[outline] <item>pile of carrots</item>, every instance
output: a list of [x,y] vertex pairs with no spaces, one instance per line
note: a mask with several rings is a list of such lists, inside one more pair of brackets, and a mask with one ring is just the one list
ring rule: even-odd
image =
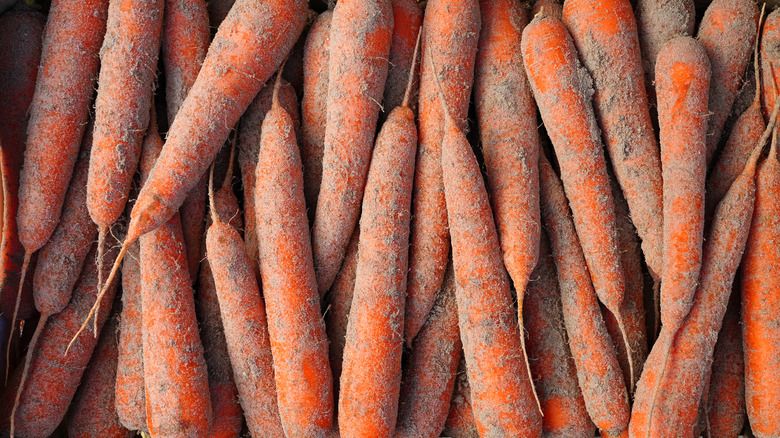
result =
[[738,437],[780,437],[780,168],[777,97],[780,86],[780,11],[755,0],[336,0],[50,0],[0,1],[0,363],[0,436],[23,437],[375,437]]

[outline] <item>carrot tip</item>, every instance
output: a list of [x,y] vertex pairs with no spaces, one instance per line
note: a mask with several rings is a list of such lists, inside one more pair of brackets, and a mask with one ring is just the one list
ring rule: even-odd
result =
[[14,310],[11,321],[11,327],[9,333],[6,351],[6,365],[4,385],[7,385],[10,368],[10,355],[11,341],[12,341],[16,326],[16,321],[18,314],[24,282],[32,254],[26,250],[21,272]]

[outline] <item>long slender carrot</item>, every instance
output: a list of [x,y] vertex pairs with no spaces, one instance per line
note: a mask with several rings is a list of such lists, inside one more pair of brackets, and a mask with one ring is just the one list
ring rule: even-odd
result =
[[569,348],[562,309],[560,292],[553,254],[546,233],[542,232],[541,239],[539,261],[531,276],[527,291],[525,310],[526,314],[525,325],[529,338],[527,342],[529,359],[535,379],[543,414],[543,436],[551,438],[556,437],[571,437],[592,438],[595,433],[595,426],[589,416],[577,378],[577,370]]
[[331,429],[333,409],[332,377],[329,365],[327,339],[321,315],[304,201],[302,167],[291,116],[280,106],[278,98],[279,81],[277,79],[272,107],[263,121],[260,150],[256,172],[255,203],[263,294],[268,314],[268,329],[273,359],[279,413],[285,433],[289,436],[323,436]]
[[301,102],[301,125],[302,130],[301,143],[301,151],[304,170],[304,186],[310,221],[313,221],[322,177],[322,159],[324,151],[324,141],[327,118],[327,102],[329,67],[329,52],[330,30],[333,11],[329,10],[319,15],[311,27],[305,44],[303,58],[304,80],[303,86],[304,90]]
[[780,418],[776,415],[780,410],[780,388],[771,384],[773,377],[780,375],[780,330],[780,314],[776,311],[780,297],[777,293],[778,278],[778,247],[775,243],[780,236],[780,200],[777,195],[780,185],[780,160],[775,142],[766,160],[762,162],[757,171],[755,208],[749,236],[742,262],[741,280],[742,298],[741,305],[742,333],[745,367],[745,396],[748,419],[752,429],[757,436],[780,436]]
[[436,84],[437,77],[440,81],[446,103],[461,130],[465,132],[481,22],[478,2],[471,0],[432,0],[427,3],[423,21],[421,43],[422,50],[420,60],[433,58],[439,69],[433,69],[428,61],[420,64],[419,109],[419,145],[415,171],[410,240],[409,268],[404,330],[407,345],[411,345],[416,334],[425,322],[442,284],[450,247],[446,208],[441,173],[441,148],[444,114],[441,97]]
[[[105,37],[101,51],[101,64],[95,108],[95,119],[87,188],[87,205],[92,219],[98,226],[99,240],[103,242],[109,229],[124,211],[132,180],[137,168],[145,131],[148,125],[153,93],[152,85],[155,75],[162,31],[164,0],[116,0],[110,2]],[[99,252],[100,264],[104,259]]]
[[244,243],[237,230],[217,214],[217,208],[213,207],[211,224],[208,228],[206,242],[208,261],[212,273],[224,329],[225,339],[241,404],[247,421],[247,425],[253,436],[267,436],[273,438],[285,436],[279,416],[272,358],[265,308],[254,272],[253,263],[247,254]]
[[[38,346],[28,353],[26,366],[17,368],[2,397],[0,419],[2,429],[18,436],[49,436],[62,420],[67,411],[98,340],[90,333],[81,333],[70,346],[67,354],[68,341],[74,336],[93,303],[98,292],[96,260],[97,245],[93,244],[87,258],[87,262],[67,307],[55,315],[51,316],[31,343]],[[108,286],[98,321],[98,332],[108,317],[117,284],[113,283]],[[116,250],[110,247],[105,250],[107,256],[115,256]],[[26,382],[20,394],[17,390],[22,381]]]
[[761,74],[762,92],[762,108],[765,119],[768,119],[773,111],[777,95],[776,91],[772,87],[767,85],[773,83],[775,78],[780,76],[780,45],[776,44],[780,36],[780,11],[776,10],[767,16],[762,30],[760,50]]
[[713,158],[721,137],[723,128],[738,92],[740,83],[749,62],[757,32],[759,17],[759,8],[753,0],[714,0],[708,7],[700,23],[697,38],[709,57],[711,66],[711,75],[709,101],[709,110],[711,115],[708,119],[708,129],[706,143],[707,162],[708,167]]
[[563,21],[570,32],[583,64],[593,78],[594,84],[593,106],[614,171],[630,210],[634,225],[642,241],[642,246],[649,269],[654,278],[660,279],[662,266],[663,222],[663,195],[661,161],[652,123],[644,85],[639,42],[636,23],[629,0],[600,0],[596,1],[568,0],[563,7]]
[[322,178],[312,230],[312,247],[320,295],[324,294],[331,286],[341,264],[351,235],[357,222],[371,156],[381,98],[386,79],[393,22],[390,0],[341,0],[334,9],[331,26],[327,110],[327,119],[324,142]]
[[630,428],[632,437],[683,436],[691,434],[696,423],[698,408],[706,381],[718,332],[721,327],[733,281],[748,237],[755,196],[755,174],[757,162],[769,133],[775,123],[773,119],[751,156],[745,168],[716,210],[704,250],[702,267],[692,307],[679,330],[664,326],[649,356],[637,387]]
[[[525,290],[538,257],[540,222],[538,191],[538,160],[539,140],[537,131],[536,108],[522,65],[521,34],[528,20],[521,2],[516,0],[484,0],[479,3],[482,23],[475,70],[474,94],[482,148],[488,175],[488,184],[505,266],[517,292],[519,326],[523,327],[523,306]],[[530,365],[526,363],[529,380],[533,383]],[[522,348],[525,352],[525,338],[521,337]]]
[[458,367],[457,379],[453,393],[450,408],[442,435],[452,438],[479,438],[474,420],[471,402],[471,391],[465,367],[465,362],[461,360]]
[[83,437],[130,438],[136,433],[126,428],[120,423],[115,410],[114,385],[117,367],[117,353],[118,319],[116,315],[112,315],[106,323],[102,331],[95,350],[85,371],[74,398],[69,411],[67,425],[68,435],[74,437]]
[[[423,22],[423,11],[416,0],[391,0],[394,25],[389,54],[389,66],[383,99],[383,120],[395,108],[402,105],[405,95],[410,76],[417,77],[417,73],[412,71],[415,52],[415,45]],[[418,99],[418,82],[414,81],[408,99],[410,109],[416,114]],[[419,63],[415,68],[419,69]]]
[[588,413],[597,427],[615,436],[625,429],[629,421],[629,405],[626,387],[614,348],[600,311],[583,252],[581,248],[562,184],[546,158],[540,154],[540,177],[542,217],[550,238],[561,294],[562,311],[570,348],[577,370],[577,376]]
[[403,374],[397,424],[395,438],[431,437],[439,436],[445,426],[451,404],[459,365],[462,357],[462,345],[458,325],[458,314],[456,298],[456,284],[452,264],[448,263],[443,283],[427,320],[414,340],[408,363]]

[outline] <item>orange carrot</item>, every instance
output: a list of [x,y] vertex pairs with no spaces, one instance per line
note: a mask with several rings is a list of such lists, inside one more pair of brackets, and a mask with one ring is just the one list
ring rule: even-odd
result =
[[569,347],[576,366],[577,376],[587,411],[598,428],[614,435],[620,434],[627,426],[629,419],[629,405],[625,382],[610,338],[600,311],[583,252],[578,238],[562,184],[543,153],[540,157],[540,177],[542,218],[549,235],[561,293],[562,312],[569,340]]
[[304,201],[302,168],[292,118],[280,105],[278,98],[279,81],[277,79],[272,107],[263,121],[259,156],[255,177],[255,203],[262,284],[268,316],[268,329],[273,359],[279,413],[285,433],[289,436],[321,436],[330,430],[333,412],[332,377],[328,361],[327,337],[321,315]]
[[420,66],[419,109],[419,145],[415,172],[410,241],[409,268],[404,328],[406,344],[410,345],[427,318],[442,284],[450,246],[446,207],[441,172],[441,145],[443,134],[444,110],[436,82],[439,77],[445,101],[460,129],[465,132],[481,22],[478,2],[471,0],[430,0],[427,4],[423,20],[420,59],[433,59],[439,69],[432,69],[430,62],[422,62]]
[[[62,311],[50,317],[41,330],[37,330],[37,338],[30,341],[36,348],[28,352],[25,366],[16,369],[0,401],[0,427],[12,435],[25,436],[49,436],[65,416],[98,340],[90,333],[82,333],[77,336],[65,355],[69,341],[77,332],[81,323],[89,311],[99,290],[97,283],[98,274],[96,264],[97,245],[93,244],[80,278],[76,285],[69,303]],[[105,300],[98,318],[98,333],[107,319],[117,284],[107,284]],[[107,256],[114,256],[117,251],[109,246],[106,250]],[[22,381],[26,381],[22,392],[17,391]]]
[[[523,327],[523,306],[525,290],[538,257],[540,221],[538,193],[538,155],[539,145],[535,104],[522,66],[521,33],[528,21],[522,5],[518,0],[482,0],[480,4],[482,24],[475,71],[474,94],[482,148],[488,177],[488,182],[504,263],[517,292],[519,326]],[[528,379],[532,382],[530,366],[526,363]],[[522,347],[525,353],[525,338],[521,337]]]
[[560,291],[551,247],[546,233],[542,233],[539,261],[531,276],[527,291],[525,310],[526,314],[525,325],[529,338],[527,342],[529,359],[536,382],[543,414],[543,437],[594,437],[595,427],[588,414],[583,396],[577,380],[577,371],[567,341],[565,322],[562,311]]
[[764,118],[768,119],[773,111],[775,104],[777,94],[773,88],[768,85],[773,83],[775,78],[780,76],[780,45],[776,44],[780,36],[780,11],[776,10],[767,16],[763,28],[761,38],[760,56],[761,62],[761,82],[764,86],[762,88],[762,105]]
[[593,104],[597,120],[618,182],[626,199],[632,218],[642,242],[643,251],[650,271],[654,278],[660,279],[662,266],[663,222],[663,195],[661,161],[650,116],[644,85],[636,23],[630,2],[626,0],[600,0],[596,1],[568,0],[563,8],[563,21],[569,30],[584,66],[593,78],[594,84]]
[[455,277],[459,286],[456,290],[460,330],[472,394],[472,405],[478,432],[483,436],[501,433],[508,436],[535,436],[541,433],[542,424],[538,401],[528,372],[523,372],[527,359],[522,347],[521,334],[517,324],[517,313],[512,311],[513,305],[509,281],[505,272],[496,228],[479,165],[469,143],[448,110],[448,105],[444,104],[445,122],[443,130],[441,164],[447,212],[450,229]]
[[714,0],[708,7],[700,23],[697,38],[709,57],[711,68],[711,75],[709,99],[709,110],[711,115],[708,119],[708,128],[706,142],[706,162],[709,166],[720,140],[723,128],[738,92],[740,83],[749,61],[757,31],[759,16],[759,9],[755,2],[750,0]]
[[336,5],[331,22],[327,115],[324,143],[322,179],[312,231],[312,247],[318,287],[322,296],[330,288],[342,262],[351,235],[357,222],[371,156],[381,98],[386,79],[393,22],[390,0],[342,0]]
[[116,315],[112,315],[105,325],[91,359],[85,371],[80,384],[70,408],[67,423],[68,435],[74,437],[132,438],[136,434],[123,426],[119,421],[114,406],[114,385],[117,367],[117,343],[118,319]]
[[443,283],[427,320],[415,338],[409,359],[403,375],[395,438],[406,438],[439,436],[445,426],[451,404],[458,366],[462,356],[462,347],[458,325],[458,312],[456,298],[456,285],[452,264],[448,263]]
[[[394,25],[389,54],[389,66],[382,105],[383,105],[383,120],[395,108],[402,105],[410,77],[418,77],[419,70],[412,72],[415,47],[423,20],[423,11],[416,0],[391,0]],[[418,99],[418,84],[415,80],[409,93],[409,107],[416,114]],[[419,65],[415,68],[419,69]]]
[[458,369],[457,378],[447,419],[442,435],[453,438],[479,438],[474,419],[471,403],[471,391],[465,367],[465,362],[461,359]]
[[780,388],[771,383],[774,377],[780,375],[780,330],[780,315],[777,311],[780,298],[777,293],[778,259],[778,247],[776,243],[780,235],[780,200],[777,195],[780,185],[780,162],[776,142],[765,161],[759,166],[756,179],[756,197],[754,214],[742,263],[741,280],[742,300],[741,304],[742,333],[745,367],[745,394],[747,413],[752,430],[758,436],[780,436],[780,419],[777,415],[780,410]]
[[319,15],[311,27],[307,36],[303,57],[304,81],[303,86],[304,90],[301,102],[301,119],[302,123],[301,150],[305,178],[304,183],[306,202],[310,220],[313,220],[322,177],[322,159],[324,151],[324,141],[327,116],[326,107],[328,88],[329,62],[329,43],[331,22],[333,13],[329,10]]

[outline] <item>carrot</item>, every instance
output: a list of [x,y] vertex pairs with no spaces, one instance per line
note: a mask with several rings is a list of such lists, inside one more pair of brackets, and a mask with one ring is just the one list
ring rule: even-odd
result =
[[[419,70],[412,71],[415,52],[415,45],[423,22],[423,11],[416,0],[391,0],[394,25],[389,54],[389,65],[382,104],[383,119],[385,119],[394,108],[401,106],[405,96],[409,76],[417,77]],[[416,114],[418,99],[418,82],[413,82],[412,88],[409,93],[409,107]]]
[[768,119],[773,111],[775,104],[777,94],[773,88],[766,85],[774,83],[774,78],[780,77],[780,44],[778,44],[778,38],[780,38],[780,11],[776,10],[767,16],[763,28],[761,38],[760,56],[761,62],[761,83],[765,85],[762,90],[762,106],[764,118]]
[[[215,37],[196,80],[184,101],[168,133],[166,142],[147,184],[142,187],[132,211],[126,238],[108,278],[109,283],[116,274],[121,260],[130,244],[146,233],[166,223],[179,209],[191,189],[196,185],[238,119],[256,93],[279,65],[301,31],[305,17],[305,0],[274,0],[258,3],[248,0],[238,0]],[[89,316],[93,315],[100,299]],[[251,71],[252,75],[238,74]]]
[[280,106],[278,98],[279,81],[277,79],[272,107],[263,121],[260,149],[255,177],[255,204],[263,295],[265,299],[280,418],[286,435],[291,436],[324,436],[331,428],[333,408],[332,377],[328,361],[328,349],[325,327],[320,315],[320,306],[310,244],[308,221],[306,217],[301,163],[291,116]]
[[[14,436],[49,436],[61,422],[69,407],[98,340],[89,333],[82,333],[76,337],[67,353],[68,342],[78,330],[80,323],[89,311],[99,290],[97,283],[98,274],[96,264],[97,245],[93,243],[85,266],[73,292],[71,300],[65,309],[50,317],[31,342],[37,348],[28,351],[25,367],[17,367],[3,395],[0,404],[0,427]],[[105,300],[98,318],[98,333],[107,319],[117,284],[107,284]],[[109,246],[106,250],[107,256],[114,256],[117,251]],[[17,391],[24,380],[23,391]]]
[[543,437],[594,437],[595,427],[588,414],[583,396],[577,380],[577,371],[568,344],[554,259],[547,234],[542,232],[539,261],[533,272],[526,292],[527,296],[524,309],[526,313],[525,326],[529,338],[527,342],[529,359],[536,382],[543,414]]
[[761,163],[757,172],[755,209],[742,262],[741,281],[742,298],[741,302],[742,338],[744,352],[745,394],[747,413],[752,430],[758,436],[780,436],[780,418],[776,415],[780,407],[780,388],[770,383],[774,377],[780,375],[780,344],[776,341],[780,336],[780,315],[777,311],[779,298],[776,292],[778,269],[778,248],[775,243],[780,236],[780,200],[777,196],[780,185],[780,162],[776,143],[774,143],[765,161]]
[[303,86],[304,90],[301,102],[301,151],[304,170],[304,187],[307,207],[309,214],[310,221],[313,221],[322,177],[322,159],[324,151],[324,141],[327,116],[327,96],[328,90],[330,29],[333,12],[329,10],[319,15],[310,28],[305,44],[303,58],[304,81]]
[[341,264],[351,235],[357,222],[371,156],[380,102],[386,79],[393,22],[390,0],[341,0],[334,9],[330,34],[329,72],[327,106],[327,118],[324,141],[322,178],[312,230],[312,247],[318,287],[322,296],[330,288]]
[[[284,433],[278,411],[273,364],[264,302],[261,297],[251,261],[238,231],[222,217],[214,206],[212,210],[212,220],[207,232],[206,242],[208,262],[212,274],[224,330],[225,340],[238,392],[238,398],[245,415],[248,427],[253,436],[284,437]],[[212,197],[212,205],[217,204]]]
[[[238,154],[238,161],[240,168],[244,194],[243,198],[244,204],[243,214],[244,226],[244,236],[247,252],[254,265],[256,276],[259,276],[259,251],[257,242],[256,218],[254,201],[255,195],[255,173],[258,159],[263,121],[272,105],[274,87],[270,83],[260,91],[242,118],[239,131]],[[282,79],[279,88],[279,99],[282,106],[292,118],[295,132],[299,131],[301,125],[298,113],[298,105],[295,91],[287,81]]]
[[471,405],[471,392],[465,367],[465,362],[461,360],[458,367],[457,378],[447,419],[442,435],[453,438],[478,438]]
[[[167,224],[140,238],[140,257],[144,386],[146,401],[146,414],[148,430],[153,435],[184,435],[188,436],[205,435],[210,429],[212,412],[208,389],[207,371],[201,341],[198,334],[193,292],[186,267],[186,258],[179,216],[175,214]],[[152,176],[150,172],[163,144],[153,124],[144,144],[141,160],[141,173],[149,176],[143,186],[150,183]],[[170,308],[177,308],[176,312],[170,312]]]
[[554,18],[560,20],[562,19],[562,4],[561,0],[537,0],[534,4],[531,13],[531,17],[534,17],[539,14],[543,14]]
[[709,438],[724,438],[738,436],[742,430],[746,419],[745,406],[745,387],[744,360],[740,324],[740,294],[737,286],[732,293],[728,308],[715,346],[710,383],[709,397],[707,401],[708,412]]
[[115,387],[115,409],[120,422],[128,429],[147,431],[145,390],[144,385],[143,351],[142,316],[140,258],[140,248],[137,242],[131,246],[122,268],[122,311],[120,317],[117,367]]
[[[133,176],[137,168],[145,131],[148,125],[153,93],[152,83],[155,77],[163,20],[164,0],[116,0],[110,2],[105,37],[101,51],[101,66],[96,100],[94,129],[87,186],[87,205],[92,220],[98,225],[99,241],[103,242],[109,229],[124,211]],[[103,262],[102,253],[98,252],[99,263]]]
[[[538,191],[538,155],[539,145],[535,104],[522,66],[521,33],[528,20],[522,5],[518,0],[483,0],[480,4],[482,23],[475,70],[474,95],[482,147],[488,178],[488,185],[504,262],[517,292],[519,326],[523,327],[523,299],[529,278],[538,258],[540,220]],[[530,365],[526,363],[529,379],[533,384]],[[521,337],[522,348],[525,353],[525,338]]]
[[542,425],[538,401],[528,372],[523,372],[527,359],[522,347],[521,334],[517,324],[517,314],[511,311],[513,305],[509,282],[504,267],[497,233],[487,194],[477,161],[467,140],[448,110],[448,105],[443,104],[445,109],[444,135],[442,139],[442,171],[447,211],[450,229],[455,277],[459,287],[456,291],[460,331],[472,394],[473,411],[478,431],[481,436],[534,436],[540,434]]
[[[206,2],[202,0],[166,0],[162,33],[162,54],[165,71],[165,99],[167,106],[168,123],[172,123],[180,107],[197,76],[206,53],[210,41],[209,20]],[[187,196],[180,210],[189,270],[192,283],[198,278],[198,271],[204,234],[207,191],[207,182],[204,176]]]
[[[19,234],[29,235],[29,230],[19,230],[17,214],[20,200],[20,169],[27,139],[28,123],[28,109],[34,96],[41,52],[42,36],[45,20],[42,15],[34,12],[12,11],[0,16],[0,26],[4,30],[0,35],[0,87],[3,91],[3,97],[0,101],[0,149],[0,169],[3,186],[2,221],[4,225],[0,232],[0,313],[11,319],[11,329],[8,334],[8,347],[13,336],[16,320],[31,316],[35,312],[32,296],[24,293],[21,284],[20,271],[25,253]],[[30,254],[45,243],[48,235],[31,249]],[[22,221],[22,228],[30,222]],[[5,362],[7,368],[9,364],[7,357]]]
[[720,140],[723,128],[738,92],[741,81],[749,61],[757,31],[760,10],[754,1],[746,0],[714,0],[708,7],[700,23],[697,38],[709,57],[711,65],[711,74],[709,104],[711,115],[708,120],[707,143],[707,165],[709,166]]
[[636,23],[629,0],[601,0],[595,1],[571,0],[566,2],[563,11],[563,22],[570,32],[583,64],[592,77],[594,82],[593,107],[618,182],[626,199],[633,222],[642,241],[642,246],[649,269],[655,279],[660,279],[662,266],[663,224],[663,195],[661,161],[651,120],[645,91]]
[[594,113],[589,101],[593,91],[593,82],[578,60],[574,44],[563,23],[550,17],[538,16],[523,31],[522,46],[524,63],[533,92],[561,167],[561,176],[596,294],[604,305],[619,319],[624,343],[628,342],[619,308],[624,296],[625,284],[617,243],[616,221],[605,160]]
[[124,427],[119,421],[114,406],[114,385],[117,367],[117,353],[118,319],[116,315],[112,315],[105,325],[91,359],[85,371],[69,411],[67,425],[68,435],[74,437],[103,437],[130,438],[136,434]]
[[540,177],[542,218],[549,236],[560,288],[563,317],[569,340],[569,347],[576,366],[578,380],[587,411],[597,427],[613,435],[619,435],[629,423],[629,405],[626,387],[613,345],[602,318],[583,252],[581,248],[562,184],[544,155],[540,154]]
[[674,38],[685,36],[693,36],[696,18],[696,13],[694,0],[673,0],[669,1],[647,0],[637,0],[635,10],[638,36],[648,98],[651,105],[655,106],[656,97],[654,85],[655,81],[655,68],[657,57],[665,43]]
[[[699,283],[694,296],[693,305],[679,330],[664,326],[649,356],[638,384],[632,413],[631,436],[636,437],[690,435],[696,423],[698,408],[705,385],[717,337],[725,312],[734,277],[746,244],[755,197],[755,178],[756,164],[768,136],[775,123],[776,114],[751,155],[746,166],[716,210],[704,249]],[[665,61],[659,60],[659,67]]]
[[440,80],[446,103],[461,130],[465,132],[481,22],[478,2],[470,0],[430,0],[427,4],[423,21],[421,41],[421,59],[433,59],[440,70],[432,69],[430,62],[422,62],[420,66],[419,107],[419,144],[415,170],[410,239],[409,268],[405,317],[405,341],[409,346],[425,322],[432,307],[443,281],[450,246],[446,207],[441,172],[441,145],[443,134],[444,111],[435,78]]
[[356,227],[347,249],[343,264],[329,292],[325,297],[325,308],[324,317],[329,345],[329,355],[330,365],[333,377],[333,386],[334,400],[338,400],[340,389],[339,383],[342,370],[342,364],[345,345],[348,321],[351,308],[355,283],[359,242],[360,227]]
[[309,8],[307,11],[306,23],[302,32],[291,49],[289,54],[285,62],[282,74],[283,79],[289,82],[295,92],[297,99],[301,98],[303,94],[303,57],[305,44],[312,24],[318,16],[317,12]]
[[710,63],[702,46],[691,37],[679,37],[669,41],[660,52],[656,66],[656,82],[664,188],[664,256],[663,279],[660,291],[661,324],[674,333],[680,326],[691,307],[701,266],[704,219],[704,186],[706,171],[706,142],[708,93],[710,89]]
[[[458,314],[456,298],[456,284],[452,264],[448,263],[443,282],[427,320],[414,340],[408,363],[403,372],[402,383],[395,437],[399,438],[428,437],[439,436],[445,426],[451,405],[458,369],[462,356],[462,347],[458,324]],[[470,422],[474,423],[473,414]]]

